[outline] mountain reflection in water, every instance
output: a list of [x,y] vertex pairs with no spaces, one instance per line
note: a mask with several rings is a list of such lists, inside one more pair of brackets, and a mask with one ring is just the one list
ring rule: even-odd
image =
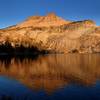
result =
[[[10,58],[10,57],[0,58],[0,75],[3,76],[11,78],[16,80],[32,91],[36,91],[37,92],[42,90],[49,95],[54,93],[59,90],[62,89],[69,87],[73,83],[72,88],[74,84],[78,85],[80,87],[87,87],[85,88],[92,87],[96,87],[97,81],[99,81],[100,77],[100,55],[98,54],[83,54],[85,55],[79,54],[69,54],[65,55],[61,54],[56,55],[50,54],[52,55],[39,56],[36,58],[18,58],[14,57]],[[100,100],[100,95],[99,97]],[[100,92],[98,93],[100,94]],[[65,96],[67,96],[66,94]],[[38,100],[40,100],[39,98]],[[52,100],[51,98],[50,100]],[[100,90],[100,87],[99,88]]]

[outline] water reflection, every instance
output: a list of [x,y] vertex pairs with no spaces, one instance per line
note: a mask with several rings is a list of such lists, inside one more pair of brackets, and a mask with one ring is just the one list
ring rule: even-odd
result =
[[0,58],[0,75],[9,76],[10,78],[17,79],[17,80],[31,89],[37,91],[44,90],[49,94],[53,93],[55,91],[60,88],[65,88],[63,87],[68,86],[71,84],[77,84],[81,86],[86,86],[86,87],[90,86],[94,86],[96,83],[96,81],[100,79],[100,55],[98,54],[88,54],[84,55],[76,54],[72,54],[64,55],[61,54],[57,55],[50,55],[40,56],[37,58],[19,58],[13,57],[9,58]]

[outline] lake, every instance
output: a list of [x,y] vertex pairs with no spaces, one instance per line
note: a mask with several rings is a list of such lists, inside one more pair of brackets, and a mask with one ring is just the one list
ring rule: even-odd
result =
[[0,100],[100,100],[100,54],[50,54],[50,55],[30,56],[18,56],[14,57],[8,56],[0,56]]

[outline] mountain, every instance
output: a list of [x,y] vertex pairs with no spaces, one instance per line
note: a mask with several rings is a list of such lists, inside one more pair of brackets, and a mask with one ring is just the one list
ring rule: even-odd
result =
[[70,23],[70,21],[66,21],[61,18],[57,16],[53,13],[51,13],[46,16],[32,16],[27,19],[23,22],[17,25],[17,27],[21,27],[19,28],[26,27],[31,27],[29,26],[36,27],[46,27],[55,26],[59,26],[65,24]]
[[0,52],[15,52],[26,52],[24,53],[31,52],[39,52],[58,53],[96,53],[100,52],[100,26],[97,26],[94,21],[90,20],[77,21],[73,21],[65,20],[57,16],[53,13],[51,13],[45,16],[32,16],[27,19],[24,21],[16,25],[5,28],[0,30]]

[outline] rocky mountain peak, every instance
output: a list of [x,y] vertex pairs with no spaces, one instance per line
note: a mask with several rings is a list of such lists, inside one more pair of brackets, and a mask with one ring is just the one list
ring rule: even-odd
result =
[[56,14],[52,12],[53,13],[48,13],[47,16],[50,17],[56,17]]
[[61,25],[70,23],[72,21],[68,21],[61,18],[54,13],[50,13],[45,16],[35,16],[27,17],[29,18],[16,26],[21,27],[31,27],[29,26],[36,27],[43,27],[56,26],[60,26]]
[[45,16],[44,17],[44,21],[49,21],[53,22],[58,21],[63,21],[63,19],[58,16],[54,13],[50,13]]

